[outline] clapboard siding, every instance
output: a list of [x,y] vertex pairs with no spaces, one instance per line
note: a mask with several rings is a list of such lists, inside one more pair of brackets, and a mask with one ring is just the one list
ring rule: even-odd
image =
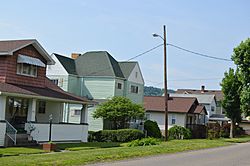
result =
[[5,137],[6,129],[6,123],[4,122],[0,122],[0,146],[4,146]]

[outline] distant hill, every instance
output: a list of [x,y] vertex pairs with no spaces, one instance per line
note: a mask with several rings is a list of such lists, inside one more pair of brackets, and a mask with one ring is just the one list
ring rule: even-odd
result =
[[[164,92],[164,89],[159,88],[151,86],[145,86],[144,89],[144,96],[162,96]],[[175,93],[175,91],[171,89],[170,90],[169,88],[168,93]]]

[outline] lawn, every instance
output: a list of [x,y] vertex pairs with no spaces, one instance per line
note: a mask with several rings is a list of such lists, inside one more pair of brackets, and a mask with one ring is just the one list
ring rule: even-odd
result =
[[[152,146],[136,147],[125,147],[126,144],[112,143],[92,143],[70,144],[60,144],[58,148],[68,150],[70,151],[49,153],[41,154],[35,154],[23,156],[1,157],[0,160],[1,165],[83,165],[89,163],[93,163],[97,162],[118,160],[123,159],[136,157],[140,157],[152,155],[173,153],[191,150],[195,150],[209,148],[232,145],[232,142],[227,139],[208,140],[204,139],[194,139],[192,140],[174,140],[167,142],[163,142],[159,145]],[[242,138],[234,139],[233,143],[234,142],[241,142],[241,140],[250,140],[250,137],[246,137]]]

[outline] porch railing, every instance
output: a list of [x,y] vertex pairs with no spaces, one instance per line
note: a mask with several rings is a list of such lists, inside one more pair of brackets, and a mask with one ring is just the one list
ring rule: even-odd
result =
[[14,143],[15,146],[16,144],[17,130],[6,120],[6,134]]

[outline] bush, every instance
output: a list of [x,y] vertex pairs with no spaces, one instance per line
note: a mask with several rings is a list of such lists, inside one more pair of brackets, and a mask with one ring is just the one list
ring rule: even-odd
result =
[[95,132],[92,135],[92,141],[97,142],[128,142],[134,140],[143,138],[144,136],[143,132],[139,130],[135,129],[121,129],[119,130],[103,130]]
[[229,138],[230,134],[230,124],[225,124],[221,127],[220,132],[220,137],[227,138]]
[[95,132],[93,131],[88,131],[88,142],[93,142],[93,138],[94,140],[93,135]]
[[133,141],[127,144],[129,145],[126,146],[130,147],[141,146],[145,146],[158,145],[160,144],[160,140],[155,138],[147,137],[149,138],[144,138],[140,140],[138,139]]
[[147,120],[147,122],[146,120],[144,124],[144,128],[147,132],[147,135],[148,137],[161,138],[162,136],[161,132],[158,126],[157,122],[149,120]]
[[235,134],[236,136],[240,136],[245,134],[245,130],[241,127],[240,126],[236,126],[235,130]]
[[208,139],[213,139],[220,138],[220,133],[221,135],[220,131],[220,127],[221,128],[219,123],[208,123],[208,134],[207,132],[208,136]]
[[180,126],[174,125],[176,126],[171,127],[169,130],[169,138],[172,139],[187,139],[191,138],[191,133],[190,129]]

